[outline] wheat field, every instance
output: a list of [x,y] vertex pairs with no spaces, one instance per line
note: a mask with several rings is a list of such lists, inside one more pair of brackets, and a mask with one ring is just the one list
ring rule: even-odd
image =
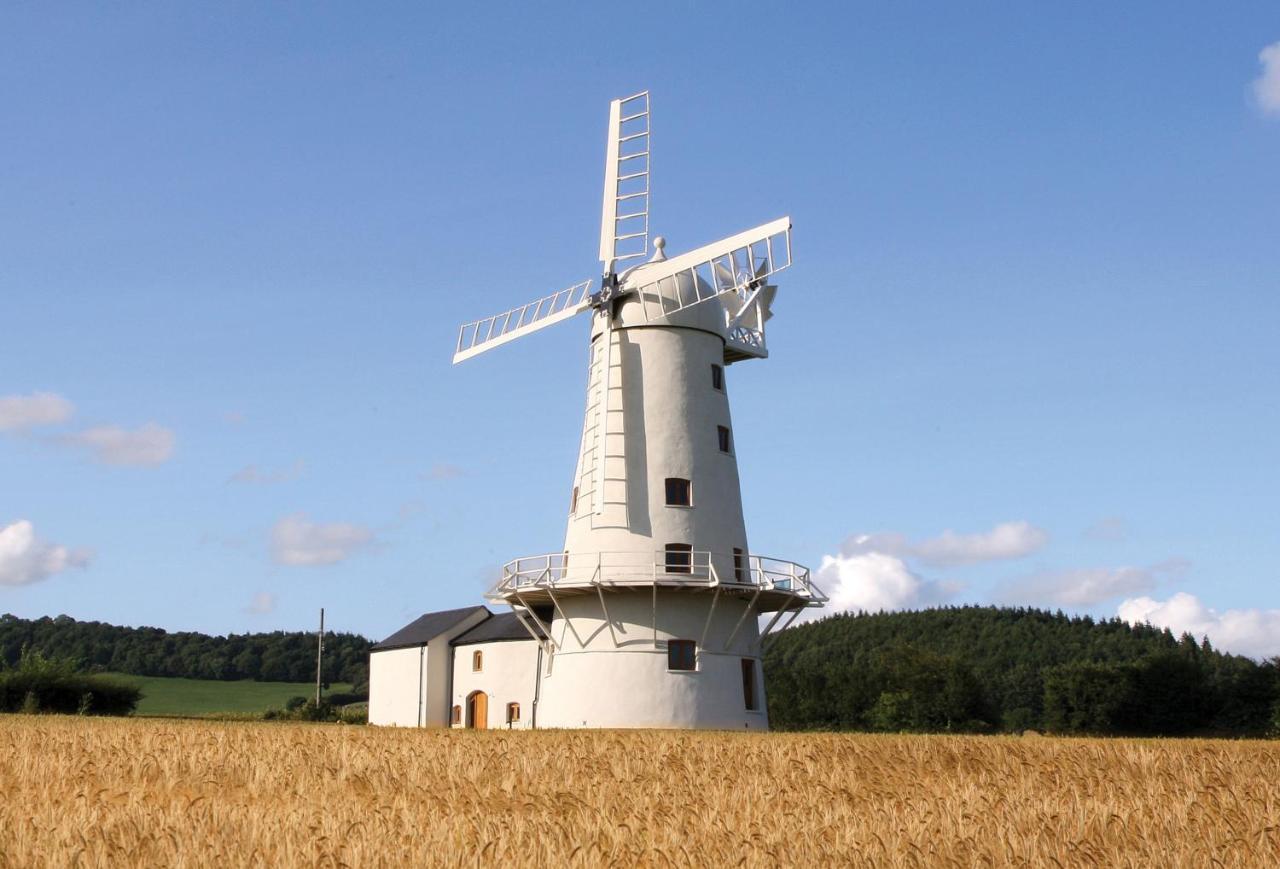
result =
[[652,732],[516,732],[420,731],[317,725],[0,716],[0,866],[167,866],[600,865],[1109,866],[1280,866],[1280,744],[1260,742],[1054,739],[1050,738]]

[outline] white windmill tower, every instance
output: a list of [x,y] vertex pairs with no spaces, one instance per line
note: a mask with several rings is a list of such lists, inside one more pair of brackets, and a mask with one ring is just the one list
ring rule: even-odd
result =
[[[645,92],[610,103],[600,248],[604,274],[518,308],[461,327],[454,363],[572,317],[590,311],[590,356],[586,411],[564,547],[559,552],[509,561],[487,599],[508,604],[545,647],[537,717],[542,727],[768,727],[760,662],[764,638],[789,623],[801,610],[826,601],[802,565],[752,554],[746,538],[724,367],[742,360],[766,357],[765,326],[776,289],[767,279],[790,264],[790,219],[779,219],[669,259],[663,238],[654,238],[654,255],[645,262],[649,234],[649,94]],[[762,632],[761,615],[771,616]]]

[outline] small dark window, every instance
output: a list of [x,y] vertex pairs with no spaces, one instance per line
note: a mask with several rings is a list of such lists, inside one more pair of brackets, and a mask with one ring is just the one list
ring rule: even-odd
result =
[[451,724],[457,725],[461,723],[461,715],[462,713],[460,705],[455,705],[452,707]]
[[520,721],[520,707],[519,703],[512,702],[507,704],[507,723],[512,723]]
[[667,573],[682,573],[687,574],[692,572],[692,548],[690,544],[670,543],[665,546],[665,568]]
[[735,547],[733,550],[734,570],[734,577],[736,582],[741,583],[746,583],[746,568],[744,551],[740,548]]
[[732,446],[730,428],[723,426],[717,426],[718,434],[719,448],[721,452],[730,453]]
[[724,386],[723,374],[723,370],[722,366],[716,364],[712,364],[712,384],[714,389],[719,390],[723,390]]
[[696,671],[696,642],[691,640],[668,640],[668,670]]
[[572,515],[576,513],[579,495],[579,486],[574,486],[572,492],[570,514]]
[[666,502],[667,506],[691,506],[691,483],[688,479],[676,478],[666,478],[665,482]]
[[755,666],[755,661],[751,659],[742,659],[741,664],[744,704],[746,709],[750,711],[758,711],[757,684]]
[[483,664],[483,652],[478,650],[473,652],[472,661],[472,668],[474,672],[478,672],[482,670]]

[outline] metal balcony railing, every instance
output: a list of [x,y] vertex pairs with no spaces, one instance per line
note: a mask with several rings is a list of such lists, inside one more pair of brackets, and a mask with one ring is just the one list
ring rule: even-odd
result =
[[[713,587],[718,586],[781,592],[815,602],[824,602],[828,598],[813,584],[809,568],[793,562],[757,555],[735,555],[696,550],[679,552],[659,550],[652,552],[551,553],[514,559],[503,566],[501,578],[490,594],[500,595],[541,589],[556,590],[597,586],[698,585]],[[717,569],[717,562],[728,570]]]

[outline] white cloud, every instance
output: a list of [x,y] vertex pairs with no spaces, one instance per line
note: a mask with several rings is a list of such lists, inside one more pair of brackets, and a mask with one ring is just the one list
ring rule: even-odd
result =
[[174,452],[176,437],[171,430],[154,423],[148,423],[132,431],[113,425],[98,426],[58,438],[58,442],[88,449],[95,460],[106,464],[121,465],[154,466],[168,461]]
[[32,523],[28,520],[20,520],[0,528],[0,585],[14,586],[30,584],[46,579],[69,568],[86,566],[90,557],[85,550],[72,550],[67,547],[41,540],[36,534]]
[[1020,558],[1032,553],[1043,547],[1049,539],[1047,532],[1023,520],[998,524],[989,531],[963,535],[948,529],[936,537],[913,543],[901,534],[889,533],[856,535],[847,539],[841,549],[843,555],[848,556],[876,552],[917,559],[929,565],[946,567]]
[[871,552],[852,556],[824,556],[816,575],[819,586],[831,597],[826,609],[830,611],[874,612],[900,609],[916,605],[920,599],[925,582],[910,571],[901,559],[884,553]]
[[276,599],[274,595],[266,592],[259,592],[254,595],[249,604],[244,611],[249,614],[260,615],[268,614],[274,611],[276,606]]
[[1258,56],[1264,71],[1253,83],[1254,94],[1258,105],[1264,114],[1280,116],[1280,42],[1275,42],[1264,48]]
[[1163,602],[1144,596],[1123,601],[1118,608],[1119,618],[1134,624],[1145,623],[1170,630],[1177,635],[1187,632],[1198,638],[1207,636],[1218,649],[1259,658],[1280,655],[1280,609],[1252,609],[1219,611],[1206,607],[1196,596],[1181,591]]
[[23,431],[32,427],[50,425],[64,422],[74,414],[74,406],[70,401],[54,393],[33,393],[29,395],[0,396],[0,431]]
[[279,564],[297,566],[315,566],[335,564],[344,560],[358,550],[367,546],[373,541],[374,535],[370,529],[350,523],[312,523],[304,514],[298,513],[280,519],[272,529],[272,552],[274,560]]
[[271,484],[287,482],[299,478],[305,469],[305,463],[300,460],[293,463],[290,467],[282,469],[261,469],[255,464],[248,465],[233,474],[228,478],[227,483],[265,484]]
[[824,608],[805,610],[800,620],[814,619],[835,612],[874,612],[898,610],[940,603],[954,595],[961,588],[956,584],[928,580],[914,573],[901,558],[882,552],[868,552],[849,556],[825,556],[815,574],[815,582],[831,598]]

